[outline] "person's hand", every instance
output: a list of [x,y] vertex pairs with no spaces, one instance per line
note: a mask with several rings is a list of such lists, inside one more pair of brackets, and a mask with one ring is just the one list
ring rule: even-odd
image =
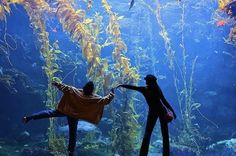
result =
[[53,81],[52,84],[53,86],[57,86],[59,83],[55,81]]

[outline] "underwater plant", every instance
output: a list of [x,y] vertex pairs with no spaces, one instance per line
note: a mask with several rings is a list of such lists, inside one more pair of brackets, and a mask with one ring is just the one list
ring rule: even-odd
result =
[[17,49],[17,45],[15,40],[11,35],[7,33],[7,31],[6,26],[3,33],[3,40],[0,40],[0,55],[3,56],[6,62],[9,66],[13,66],[10,60],[10,52],[15,50]]
[[102,85],[104,74],[103,64],[102,63],[103,61],[100,56],[101,48],[101,46],[97,43],[97,39],[100,27],[99,26],[102,19],[102,18],[98,13],[94,15],[95,21],[93,23],[93,19],[85,18],[86,14],[86,11],[81,9],[75,10],[72,5],[68,1],[64,0],[58,0],[58,7],[56,13],[57,16],[62,26],[64,31],[68,33],[73,41],[77,44],[79,45],[82,50],[83,55],[87,61],[88,65],[87,77],[96,82],[97,82],[98,86],[96,89],[97,92],[98,90],[102,92],[103,88]]
[[14,88],[13,87],[13,86],[15,83],[15,79],[10,75],[5,74],[1,74],[0,77],[0,84],[2,85],[9,90],[10,93]]
[[233,0],[218,0],[219,8],[220,10],[224,10],[225,6],[230,2]]
[[[54,47],[50,46],[48,35],[50,34],[46,31],[46,22],[44,17],[43,19],[44,12],[48,11],[49,13],[52,9],[49,6],[45,1],[41,0],[42,1],[29,1],[24,3],[24,7],[26,10],[30,18],[31,23],[33,26],[34,30],[38,35],[38,39],[41,44],[41,48],[40,49],[41,53],[45,60],[45,66],[43,67],[48,78],[48,88],[46,93],[47,97],[46,107],[53,109],[56,106],[57,102],[57,93],[55,89],[51,84],[53,80],[57,79],[59,78],[55,77],[55,73],[59,71],[59,67],[55,61],[57,60],[57,54],[61,52],[60,51],[56,49],[53,48],[58,46],[54,42]],[[60,154],[65,152],[65,138],[56,134],[57,120],[52,118],[51,120],[50,118],[50,125],[48,129],[49,147],[55,155],[56,154]]]
[[10,3],[8,1],[4,0],[2,0],[0,3],[0,20],[4,20],[6,23],[6,14],[10,14],[10,10],[11,12],[10,7]]
[[156,5],[156,10],[152,8],[152,7],[142,0],[143,1],[141,1],[143,5],[149,9],[156,17],[159,27],[160,25],[161,32],[160,30],[159,35],[163,38],[165,46],[166,51],[166,55],[168,59],[169,63],[169,67],[172,71],[174,67],[174,65],[175,51],[173,49],[171,44],[171,40],[164,24],[162,21],[160,12],[161,10],[159,9],[161,9],[159,0],[156,1],[157,7]]
[[[192,65],[190,76],[187,72],[187,68],[186,64],[187,60],[187,56],[185,46],[184,34],[185,18],[185,2],[183,2],[179,5],[181,5],[181,17],[180,21],[181,25],[181,37],[180,46],[182,49],[182,61],[181,59],[182,65],[179,71],[178,71],[176,67],[180,67],[179,66],[176,61],[176,64],[174,64],[174,56],[168,57],[170,65],[170,69],[172,70],[173,74],[174,85],[175,87],[180,111],[182,120],[183,127],[182,132],[179,132],[181,137],[176,140],[179,144],[183,144],[194,149],[192,150],[199,154],[200,150],[199,144],[198,143],[202,138],[197,126],[196,127],[196,123],[193,123],[193,121],[196,117],[195,116],[192,112],[199,108],[202,105],[199,103],[195,103],[193,99],[193,77],[195,66],[197,59],[197,57],[193,60]],[[165,45],[167,51],[172,51],[169,53],[173,54],[174,53],[171,47],[171,43],[169,37],[168,39],[167,31],[162,31],[166,33],[161,34],[166,44]],[[157,3],[157,11],[156,13],[157,19],[162,26],[161,25],[162,30],[166,28],[164,26],[161,21],[160,8],[160,4],[158,0]],[[181,77],[178,76],[181,75]],[[167,35],[162,35],[165,34]]]
[[[114,120],[110,134],[112,139],[112,153],[115,154],[117,153],[124,156],[128,155],[127,156],[131,155],[135,148],[139,135],[138,131],[139,125],[137,121],[139,114],[138,116],[134,107],[134,102],[132,98],[130,99],[126,97],[130,95],[126,91],[122,95],[124,100],[115,102],[119,104],[120,108],[116,108],[112,107],[111,112],[112,119]],[[130,60],[123,54],[127,51],[127,47],[121,37],[120,27],[118,21],[123,18],[118,16],[110,9],[112,8],[106,0],[102,0],[102,4],[106,11],[109,16],[109,23],[106,29],[106,32],[111,39],[108,43],[114,44],[114,49],[112,53],[113,60],[115,60],[115,62],[111,67],[113,74],[117,76],[113,78],[113,86],[123,83],[132,84],[136,84],[139,79],[139,75],[136,68],[131,67]],[[124,140],[125,137],[125,142]]]
[[[47,64],[43,67],[48,78],[48,82],[47,97],[47,103],[46,105],[50,108],[54,108],[56,104],[56,100],[57,96],[56,90],[52,87],[51,82],[56,78],[55,75],[56,72],[59,71],[59,68],[55,61],[57,60],[56,54],[58,51],[51,48],[49,41],[48,35],[49,35],[47,31],[46,30],[46,18],[44,18],[44,16],[45,12],[50,13],[55,11],[54,9],[49,7],[49,5],[46,1],[42,0],[33,1],[29,0],[11,0],[5,2],[8,6],[11,4],[19,4],[23,6],[27,13],[29,17],[35,33],[37,34],[38,40],[40,42],[41,46],[40,51],[42,55],[45,59],[45,64]],[[62,137],[58,137],[55,132],[56,124],[56,120],[54,119],[50,119],[50,126],[48,130],[49,143],[49,147],[55,155],[61,153],[65,151],[65,139]]]

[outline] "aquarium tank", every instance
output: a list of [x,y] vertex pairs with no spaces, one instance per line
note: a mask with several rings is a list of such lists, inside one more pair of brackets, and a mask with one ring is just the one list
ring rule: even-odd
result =
[[[22,117],[42,110],[55,109],[63,93],[51,85],[53,81],[61,82],[81,89],[87,81],[93,81],[95,85],[95,93],[103,96],[119,84],[127,84],[139,86],[146,86],[144,78],[148,73],[157,76],[157,81],[166,98],[176,112],[177,118],[168,124],[169,130],[170,152],[171,156],[236,156],[236,4],[235,0],[0,0],[0,128],[0,156],[67,156],[68,127],[66,118],[57,118],[43,119],[26,124],[22,124]],[[75,155],[82,156],[138,156],[147,121],[148,107],[144,97],[138,92],[121,88],[116,90],[114,100],[105,107],[102,118],[97,126],[83,121],[79,121],[77,132],[77,141],[75,149]],[[152,133],[148,156],[155,156],[162,155],[162,139],[159,119]]]

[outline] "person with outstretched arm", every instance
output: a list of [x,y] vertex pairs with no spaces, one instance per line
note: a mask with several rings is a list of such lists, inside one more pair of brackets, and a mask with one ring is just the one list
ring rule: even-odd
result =
[[63,95],[56,109],[52,110],[44,110],[37,113],[31,114],[33,115],[23,117],[22,121],[24,122],[22,123],[27,123],[32,120],[36,120],[41,119],[55,117],[67,117],[69,128],[69,135],[68,154],[69,156],[73,156],[74,148],[75,150],[76,140],[77,127],[78,121],[79,119],[87,121],[94,124],[98,124],[101,119],[103,112],[105,104],[106,105],[110,103],[114,97],[114,89],[111,89],[110,93],[107,95],[103,97],[95,94],[93,94],[94,88],[94,84],[92,81],[88,81],[82,89],[79,89],[62,83],[54,82],[51,84],[53,85],[63,92]]
[[[139,156],[147,156],[152,132],[158,118],[160,119],[162,138],[163,136],[163,156],[168,156],[170,155],[169,146],[169,142],[168,123],[174,118],[176,118],[176,115],[173,109],[164,96],[160,88],[157,83],[156,78],[154,75],[148,75],[144,78],[146,81],[146,86],[135,86],[123,84],[117,86],[116,88],[122,87],[124,88],[138,91],[143,94],[149,107],[149,109],[146,126],[145,133],[143,138]],[[172,116],[168,115],[172,114]]]

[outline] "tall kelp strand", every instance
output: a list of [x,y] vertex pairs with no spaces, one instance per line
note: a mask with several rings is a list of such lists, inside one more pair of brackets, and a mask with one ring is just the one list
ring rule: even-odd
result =
[[[57,96],[56,91],[52,86],[51,84],[52,80],[56,78],[55,73],[59,70],[58,66],[55,61],[57,58],[52,47],[50,49],[50,44],[48,36],[49,34],[46,30],[46,19],[44,16],[45,13],[53,14],[55,11],[52,7],[51,9],[49,5],[46,1],[42,0],[13,0],[9,1],[3,1],[5,2],[3,7],[5,11],[10,12],[9,7],[9,5],[14,4],[18,4],[22,5],[25,9],[29,17],[32,26],[36,34],[41,45],[40,50],[41,53],[45,60],[45,66],[43,67],[48,78],[47,100],[47,105],[50,109],[55,108],[56,102],[56,98]],[[56,127],[56,123],[57,123],[55,119],[50,119],[50,126],[48,130],[49,143],[49,147],[52,151],[53,153],[57,155],[64,152],[65,150],[65,141],[63,137],[59,136],[56,135],[55,131]],[[1,12],[1,16],[5,18],[5,15],[2,15],[5,12]],[[2,9],[2,4],[1,7]]]
[[149,9],[156,17],[158,24],[160,27],[161,31],[159,33],[160,35],[163,39],[165,44],[166,54],[167,57],[169,62],[169,67],[170,69],[174,70],[174,61],[175,53],[174,49],[173,49],[171,44],[171,40],[164,24],[161,17],[161,5],[159,1],[160,0],[157,0],[156,5],[156,10],[154,9],[143,0],[141,1],[143,5]]
[[233,0],[218,0],[219,9],[222,10],[224,10],[225,6],[230,2]]
[[[137,143],[138,131],[139,125],[137,121],[138,116],[134,108],[134,100],[126,97],[124,92],[123,96],[124,100],[119,101],[121,107],[119,111],[118,109],[114,109],[112,114],[114,122],[115,121],[112,127],[111,134],[112,140],[112,150],[113,154],[118,153],[124,156],[130,156],[135,148],[135,143]],[[106,29],[106,33],[111,40],[110,42],[114,45],[114,49],[112,53],[113,59],[116,62],[112,66],[112,71],[116,77],[114,77],[115,83],[119,83],[136,84],[139,79],[139,75],[137,72],[136,68],[131,68],[130,59],[126,58],[124,54],[127,50],[127,48],[124,42],[121,37],[120,27],[118,21],[121,18],[111,10],[112,8],[106,0],[102,0],[102,4],[106,11],[109,16],[109,23]],[[124,143],[124,137],[126,141]],[[119,116],[119,119],[116,117]]]
[[[47,3],[43,0],[37,0],[33,1],[29,0],[25,0],[23,4],[23,5],[27,12],[29,16],[30,20],[35,32],[38,36],[38,40],[41,44],[41,50],[40,50],[45,60],[45,64],[44,69],[46,74],[48,78],[47,101],[47,106],[51,109],[55,108],[55,107],[57,103],[56,97],[57,99],[57,93],[55,89],[51,84],[54,79],[56,78],[55,75],[56,72],[59,71],[59,67],[55,61],[57,60],[57,54],[53,47],[50,46],[50,42],[48,37],[49,33],[46,30],[46,19],[44,16],[45,13],[52,13],[56,11],[52,8],[50,8],[48,3]],[[56,135],[56,131],[57,123],[56,119],[50,119],[50,125],[48,129],[49,144],[49,148],[52,149],[53,154],[59,154],[64,152],[65,150],[65,139],[61,136]]]
[[0,20],[2,20],[6,21],[6,14],[9,14],[10,12],[10,8],[9,3],[5,3],[5,1],[2,1],[0,4]]

